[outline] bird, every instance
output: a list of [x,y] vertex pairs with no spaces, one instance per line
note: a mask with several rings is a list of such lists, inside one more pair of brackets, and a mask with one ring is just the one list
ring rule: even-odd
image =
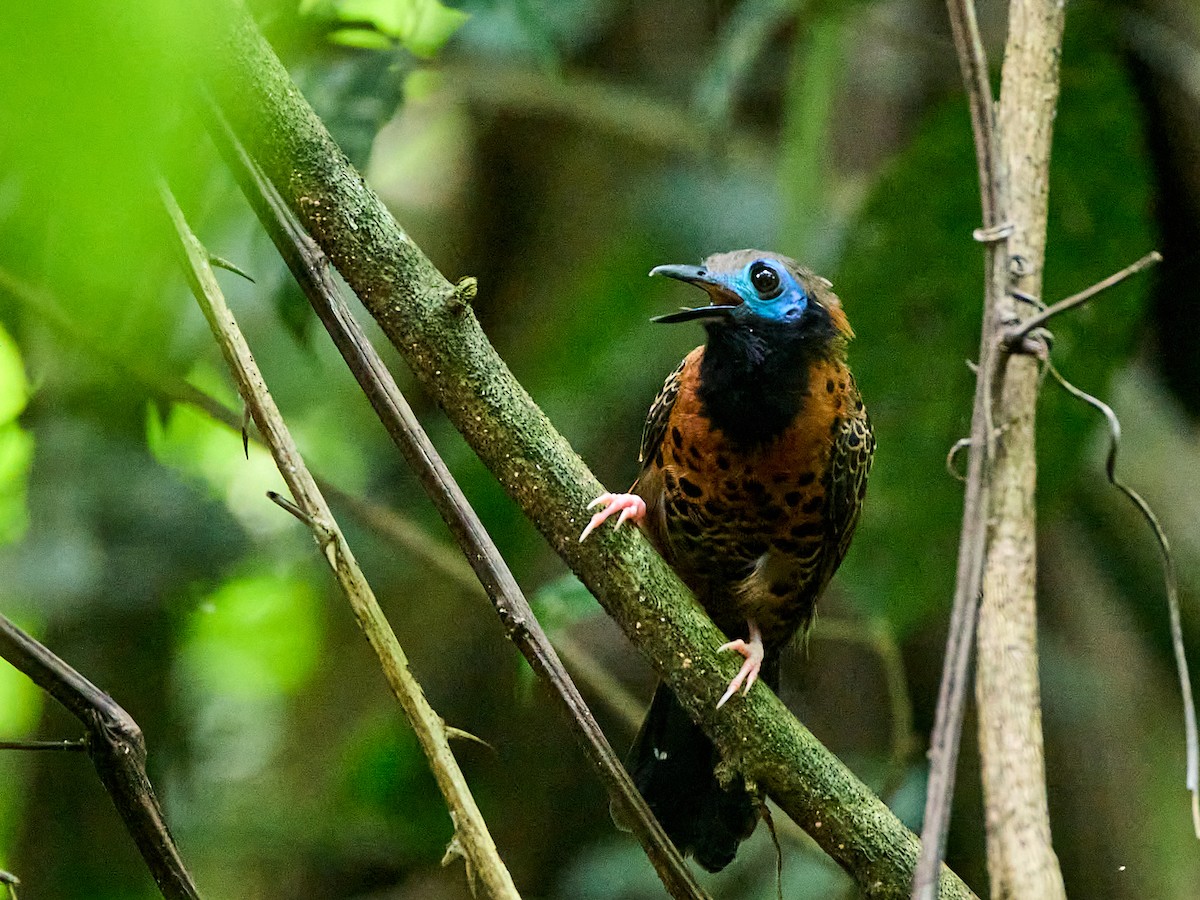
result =
[[[718,649],[743,655],[745,661],[717,704],[721,707],[740,691],[747,695],[758,679],[778,688],[781,654],[797,635],[808,634],[816,602],[845,556],[860,515],[876,444],[868,414],[845,358],[853,332],[830,282],[785,256],[757,249],[709,255],[700,266],[660,265],[649,272],[700,287],[710,302],[652,318],[657,324],[702,323],[707,337],[668,377],[650,409],[642,436],[639,475],[629,492],[600,494],[588,508],[598,507],[580,537],[581,542],[616,513],[618,526],[634,521],[730,640]],[[633,780],[679,850],[713,873],[727,866],[757,825],[761,806],[740,775],[730,776],[719,752],[664,682],[660,682],[626,762]]]

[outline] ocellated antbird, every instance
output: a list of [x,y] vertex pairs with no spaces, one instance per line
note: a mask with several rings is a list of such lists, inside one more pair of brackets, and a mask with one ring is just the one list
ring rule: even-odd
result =
[[[611,515],[636,522],[730,640],[719,649],[739,652],[746,660],[717,706],[721,706],[740,689],[748,692],[758,677],[777,689],[781,652],[792,639],[810,628],[817,600],[846,553],[859,516],[876,445],[869,419],[844,355],[853,333],[831,284],[789,258],[755,249],[711,255],[701,266],[664,265],[650,271],[703,288],[711,303],[654,318],[658,323],[701,322],[707,331],[707,344],[692,351],[668,378],[648,414],[640,448],[641,473],[628,494],[602,494],[591,506],[601,506],[580,537],[581,541]],[[758,802],[738,775],[723,786],[716,774],[720,753],[665,685],[660,683],[626,763],[635,782],[675,845],[711,872],[724,868],[758,823]]]

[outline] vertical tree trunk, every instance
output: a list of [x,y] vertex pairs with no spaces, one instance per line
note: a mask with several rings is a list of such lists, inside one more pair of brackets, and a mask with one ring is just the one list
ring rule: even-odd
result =
[[[995,404],[995,446],[988,509],[990,525],[978,634],[977,691],[991,897],[1048,900],[1066,896],[1059,865],[1052,847],[1046,793],[1038,673],[1036,619],[1035,417],[1038,387],[1038,364],[1030,356],[1014,356],[1003,366],[1003,380]],[[1049,167],[1052,131],[1059,88],[1059,67],[1064,11],[1062,0],[1012,0],[997,122],[1001,157],[1006,174],[1006,212],[1014,230],[1009,240],[1015,288],[1035,296],[1040,295],[1045,255]],[[997,311],[1002,320],[1029,314],[1007,296]]]

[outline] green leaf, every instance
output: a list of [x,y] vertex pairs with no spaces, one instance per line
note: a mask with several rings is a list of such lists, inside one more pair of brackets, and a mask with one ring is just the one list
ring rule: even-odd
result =
[[9,334],[0,326],[0,544],[17,540],[23,535],[28,523],[26,504],[26,488],[33,455],[33,437],[19,426],[16,420],[28,401],[28,385],[19,349]]
[[0,424],[7,423],[16,418],[24,408],[28,399],[28,385],[21,357],[17,346],[9,334],[0,325]]
[[388,50],[394,42],[388,36],[378,31],[362,28],[347,28],[334,31],[328,35],[328,39],[333,43],[345,46],[371,50]]
[[369,23],[381,34],[393,38],[413,54],[422,57],[433,56],[469,17],[465,12],[446,7],[437,0],[341,0],[337,5],[337,17],[344,21]]
[[315,669],[321,643],[320,605],[312,588],[303,579],[268,574],[236,577],[213,592],[193,613],[182,657],[191,682],[215,694],[249,698],[290,694],[305,684]]

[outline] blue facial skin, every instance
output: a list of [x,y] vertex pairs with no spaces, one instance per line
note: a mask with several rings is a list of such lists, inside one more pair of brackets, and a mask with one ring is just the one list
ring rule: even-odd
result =
[[[803,287],[787,269],[771,260],[756,260],[735,273],[709,272],[707,277],[716,285],[732,294],[736,294],[743,302],[731,314],[734,319],[743,319],[751,316],[775,322],[786,322],[799,320],[808,306],[808,296]],[[752,273],[757,273],[759,284],[764,280],[762,269],[767,269],[775,274],[779,284],[774,291],[760,291],[752,277]]]
[[758,319],[781,324],[800,321],[808,307],[809,299],[803,286],[785,266],[771,259],[761,258],[732,271],[722,271],[691,266],[667,265],[654,268],[650,275],[662,275],[693,284],[704,289],[712,301],[710,306],[693,308],[655,317],[651,321],[666,324],[698,320],[707,321],[733,320],[747,324]]

